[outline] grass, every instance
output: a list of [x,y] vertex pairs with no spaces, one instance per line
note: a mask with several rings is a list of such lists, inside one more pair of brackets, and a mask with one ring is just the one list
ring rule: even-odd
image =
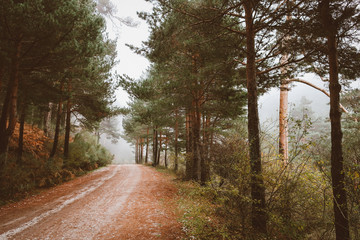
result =
[[216,214],[218,207],[213,201],[214,197],[212,191],[208,188],[200,186],[198,183],[190,181],[184,181],[178,177],[174,171],[161,167],[156,167],[157,171],[175,178],[173,181],[177,189],[176,210],[178,216],[178,220],[181,224],[186,235],[186,239],[204,239],[208,240],[232,239],[230,235],[226,231],[226,229],[222,223],[222,219]]

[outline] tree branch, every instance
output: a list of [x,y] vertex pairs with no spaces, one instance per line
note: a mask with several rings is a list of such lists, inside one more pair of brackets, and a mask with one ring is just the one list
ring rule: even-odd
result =
[[[325,90],[307,81],[300,79],[291,79],[287,80],[288,83],[293,82],[297,82],[305,84],[319,91],[320,91],[330,98],[330,94]],[[348,111],[341,105],[343,104],[339,104],[340,109],[345,113],[347,113],[348,115]]]

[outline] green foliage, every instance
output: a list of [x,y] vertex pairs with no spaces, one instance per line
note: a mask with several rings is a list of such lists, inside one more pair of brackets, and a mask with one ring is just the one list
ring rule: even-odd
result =
[[[35,175],[38,170],[30,169],[26,166],[19,166],[14,163],[7,165],[0,173],[0,205],[5,204],[10,198],[15,200],[21,197],[25,192],[25,194],[31,190],[36,186],[36,182]],[[10,157],[8,161],[14,162]],[[34,160],[36,159],[31,159]]]
[[224,228],[221,222],[218,221],[218,217],[216,213],[216,206],[211,202],[212,194],[201,187],[196,183],[190,182],[178,184],[179,192],[179,197],[178,206],[179,210],[182,214],[180,221],[182,224],[185,232],[190,239],[232,239],[228,232]]
[[50,159],[45,159],[41,157],[25,152],[21,164],[17,163],[16,152],[9,151],[6,167],[0,170],[0,206],[11,200],[17,200],[35,192],[37,189],[54,186],[70,180],[89,171],[93,170],[111,163],[113,159],[113,155],[101,145],[97,144],[97,139],[93,134],[84,131],[76,135],[75,139],[70,145],[70,155],[69,159],[63,159],[57,155]]
[[81,169],[87,171],[91,170],[110,164],[114,156],[107,150],[104,147],[97,143],[97,137],[92,134],[88,132],[83,132],[76,134],[74,141],[70,145],[70,152],[69,159],[64,159],[64,167],[72,169]]
[[[180,195],[179,206],[183,213],[182,221],[189,237],[196,239],[262,239],[251,230],[251,212],[252,202],[251,198],[249,157],[247,152],[248,144],[246,140],[246,130],[244,121],[239,121],[234,125],[234,129],[223,137],[217,136],[217,142],[212,148],[212,160],[211,164],[212,174],[211,182],[205,187],[201,187],[193,183],[180,183]],[[268,239],[334,239],[332,194],[328,169],[319,167],[319,163],[312,160],[311,150],[315,145],[307,143],[315,138],[310,138],[308,125],[300,125],[294,135],[303,137],[298,146],[292,145],[298,150],[292,152],[294,160],[286,168],[274,150],[269,152],[276,155],[264,155],[263,175],[267,194],[268,235]],[[352,213],[354,220],[356,220],[356,215]]]
[[348,109],[349,113],[344,116],[343,121],[343,150],[345,163],[346,183],[348,196],[349,216],[349,222],[351,230],[353,235],[353,239],[360,239],[359,225],[360,223],[360,201],[359,203],[360,195],[360,153],[359,149],[360,143],[360,124],[358,120],[360,113],[360,107],[359,103],[360,89],[355,89],[343,95],[343,105]]

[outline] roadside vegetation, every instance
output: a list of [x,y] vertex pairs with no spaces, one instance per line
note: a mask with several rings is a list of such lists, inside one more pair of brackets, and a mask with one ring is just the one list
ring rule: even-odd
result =
[[[333,207],[330,177],[330,167],[327,161],[330,154],[329,139],[327,132],[329,130],[328,121],[316,116],[311,110],[308,101],[304,101],[304,105],[300,105],[293,109],[293,115],[288,123],[293,126],[289,136],[291,166],[284,167],[277,153],[277,147],[269,144],[277,137],[275,132],[276,126],[269,127],[268,123],[262,128],[267,130],[261,133],[264,143],[262,148],[264,163],[263,167],[264,181],[267,197],[268,234],[262,239],[335,239]],[[168,171],[159,170],[172,174],[177,178],[174,182],[178,189],[177,211],[184,230],[189,239],[261,239],[251,228],[251,215],[252,201],[251,197],[249,157],[247,153],[248,145],[246,141],[246,121],[234,122],[234,129],[221,138],[211,153],[214,157],[210,164],[210,172],[211,178],[204,186],[197,181],[186,181],[186,165],[185,158],[180,157],[179,170],[174,172],[174,155],[170,154],[168,165]],[[346,167],[348,171],[346,175],[349,200],[350,231],[353,239],[359,239],[358,227],[360,223],[359,199],[360,193],[357,187],[359,179],[358,173],[359,169],[357,164],[349,160],[354,158],[353,151],[346,152],[353,156],[347,158]],[[345,134],[344,141],[345,148],[355,148],[359,142],[351,143],[354,138]],[[162,159],[160,169],[165,169]],[[164,152],[160,158],[164,159]],[[347,132],[346,126],[343,132]]]
[[[140,79],[132,79],[125,75],[121,77],[121,84],[131,97],[128,113],[123,122],[126,139],[135,146],[135,162],[171,168],[186,181],[180,188],[181,201],[180,206],[185,211],[182,221],[189,236],[198,239],[360,239],[359,232],[359,171],[359,90],[352,87],[352,81],[358,81],[360,74],[359,30],[360,22],[359,1],[330,0],[306,1],[262,1],[150,0],[154,7],[151,13],[138,13],[150,26],[150,38],[140,46],[129,46],[134,51],[147,57],[152,65]],[[329,115],[322,118],[308,108],[306,98],[293,110],[289,109],[288,100],[294,82],[308,85],[329,97],[330,109]],[[280,105],[273,108],[274,113],[278,110],[278,122],[261,126],[258,111],[258,97],[272,88],[278,88],[280,93]],[[310,73],[324,83],[318,86],[310,79],[303,79],[304,73]]]
[[[49,159],[49,153],[51,149],[52,141],[44,135],[42,130],[27,124],[25,125],[24,148],[23,159],[20,165],[16,162],[17,154],[17,138],[16,134],[11,140],[10,147],[8,154],[8,163],[1,173],[0,188],[0,205],[13,201],[19,200],[30,195],[35,194],[45,188],[48,188],[68,181],[85,174],[100,167],[106,166],[112,162],[114,156],[106,149],[97,142],[97,137],[92,133],[85,131],[75,134],[70,143],[70,158],[64,159],[62,154],[56,154],[53,158]],[[64,140],[60,139],[61,146]]]

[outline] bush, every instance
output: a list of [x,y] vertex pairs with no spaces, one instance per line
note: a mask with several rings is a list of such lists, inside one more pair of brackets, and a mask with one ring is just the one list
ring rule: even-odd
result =
[[[37,188],[50,187],[70,180],[89,171],[93,170],[97,168],[111,163],[113,156],[109,151],[97,143],[96,137],[87,132],[81,132],[75,136],[74,140],[70,145],[70,155],[68,159],[62,160],[62,154],[55,155],[53,158],[48,159],[46,154],[36,155],[32,152],[24,152],[21,163],[17,162],[17,151],[9,151],[5,167],[0,170],[0,205],[5,204],[7,201],[20,199],[26,196]],[[48,145],[51,150],[49,142],[44,142],[44,146]]]
[[109,151],[99,144],[97,144],[97,137],[88,132],[79,132],[75,137],[73,142],[69,146],[70,151],[69,158],[64,161],[64,167],[70,169],[82,169],[87,171],[95,169],[99,167],[104,166],[111,163],[114,157]]
[[[273,239],[332,239],[334,235],[333,225],[332,192],[327,173],[321,171],[316,163],[307,152],[313,145],[307,141],[298,141],[300,145],[296,147],[302,151],[296,151],[296,161],[285,167],[277,155],[276,147],[268,145],[272,150],[268,151],[263,150],[263,175],[266,192],[266,200],[268,219],[268,238]],[[216,211],[215,215],[222,224],[211,230],[217,233],[221,232],[225,239],[260,239],[251,229],[251,212],[252,204],[250,182],[250,163],[248,155],[248,147],[246,130],[239,125],[234,132],[230,132],[227,136],[219,137],[212,148],[211,157],[212,179],[208,186],[200,191],[205,192],[204,196],[210,200]],[[198,239],[207,239],[198,235]]]

